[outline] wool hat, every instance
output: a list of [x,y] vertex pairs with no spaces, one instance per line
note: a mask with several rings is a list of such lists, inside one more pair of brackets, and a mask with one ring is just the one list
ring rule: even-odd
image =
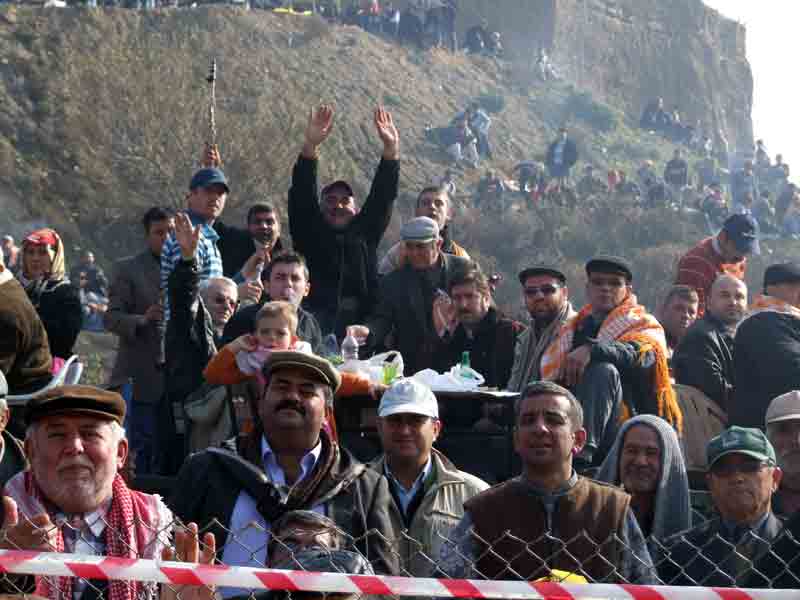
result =
[[116,421],[122,426],[125,418],[126,410],[125,402],[120,394],[92,386],[84,385],[63,385],[48,390],[39,396],[29,400],[25,408],[25,422],[26,426],[46,416],[65,414],[83,414]]

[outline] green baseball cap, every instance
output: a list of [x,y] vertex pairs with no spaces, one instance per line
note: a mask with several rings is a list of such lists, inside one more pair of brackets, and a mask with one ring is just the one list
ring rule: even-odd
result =
[[707,446],[707,460],[709,469],[720,459],[727,455],[736,453],[745,455],[770,464],[776,464],[776,454],[771,444],[764,433],[760,429],[731,426],[709,442]]

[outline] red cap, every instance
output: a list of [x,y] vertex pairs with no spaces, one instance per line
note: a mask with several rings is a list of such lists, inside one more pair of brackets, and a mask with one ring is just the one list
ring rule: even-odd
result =
[[58,246],[58,242],[56,234],[50,229],[41,229],[30,233],[23,241],[23,244]]

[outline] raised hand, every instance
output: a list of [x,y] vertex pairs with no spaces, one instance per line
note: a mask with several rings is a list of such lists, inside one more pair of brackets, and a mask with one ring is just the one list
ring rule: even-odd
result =
[[20,518],[17,504],[11,497],[3,496],[2,500],[4,512],[4,517],[0,539],[0,549],[42,551],[52,552],[56,551],[56,544],[58,529],[52,522],[49,516],[45,513],[36,515],[29,519],[25,517]]
[[176,216],[175,223],[175,238],[179,245],[183,259],[188,261],[195,257],[199,243],[200,235],[200,226],[194,226],[186,213],[180,213]]
[[[203,534],[203,547],[201,551],[197,524],[189,523],[187,527],[176,531],[174,548],[165,548],[162,552],[162,559],[166,561],[180,561],[194,564],[213,565],[216,554],[216,544],[214,535],[210,533]],[[214,600],[216,596],[213,588],[206,586],[183,586],[163,585],[160,600]]]
[[221,157],[217,143],[212,145],[205,143],[203,153],[201,157],[201,165],[205,168],[219,167],[221,164]]
[[393,121],[392,115],[382,107],[378,107],[375,111],[374,116],[374,123],[379,136],[384,146],[383,157],[387,159],[396,160],[399,155],[399,135]]
[[333,129],[334,117],[334,108],[328,105],[323,105],[315,109],[311,108],[305,135],[303,150],[304,156],[316,156],[317,149],[328,137]]

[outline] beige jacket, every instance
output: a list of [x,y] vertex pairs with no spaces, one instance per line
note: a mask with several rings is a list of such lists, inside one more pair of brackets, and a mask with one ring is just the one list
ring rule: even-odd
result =
[[[429,577],[436,576],[436,563],[446,540],[451,539],[453,531],[460,521],[464,513],[463,503],[479,493],[489,488],[489,484],[474,476],[459,470],[442,454],[434,449],[432,453],[432,470],[424,484],[424,497],[412,520],[411,525],[406,532],[399,508],[393,503],[390,511],[393,536],[396,540],[392,545],[400,555],[401,563],[401,574],[417,577]],[[383,475],[385,472],[385,454],[368,465]]]

